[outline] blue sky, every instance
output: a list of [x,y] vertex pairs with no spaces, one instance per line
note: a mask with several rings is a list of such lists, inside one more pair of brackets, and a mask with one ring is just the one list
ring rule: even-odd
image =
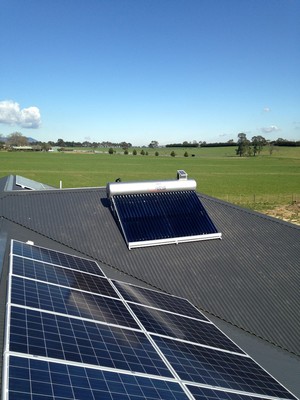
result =
[[249,138],[255,135],[261,135],[268,139],[282,138],[300,140],[300,0],[2,0],[0,16],[0,134],[5,135],[16,131],[43,141],[62,139],[78,141],[126,141],[136,145],[146,145],[155,139],[161,144],[195,140],[212,142],[236,139],[239,132],[245,132]]

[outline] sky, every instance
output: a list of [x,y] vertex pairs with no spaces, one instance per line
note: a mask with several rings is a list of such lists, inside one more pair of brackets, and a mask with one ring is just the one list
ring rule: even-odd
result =
[[16,131],[40,141],[56,140],[129,142],[135,145],[148,145],[153,139],[161,145],[186,141],[226,142],[231,139],[237,140],[238,132],[245,132],[248,138],[260,135],[270,140],[281,138],[300,141],[300,0],[0,0],[0,134],[5,136]]

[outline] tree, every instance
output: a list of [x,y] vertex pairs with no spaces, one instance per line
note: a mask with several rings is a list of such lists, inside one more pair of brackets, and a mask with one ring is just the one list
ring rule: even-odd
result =
[[260,136],[255,136],[251,138],[253,149],[253,155],[255,156],[257,154],[259,155],[263,147],[266,143],[266,139],[263,137],[259,135]]
[[1,133],[0,135],[0,149],[4,148],[4,145],[5,143],[3,139],[3,135]]
[[274,148],[274,144],[269,141],[267,142],[269,154],[271,156],[273,152]]
[[41,145],[41,150],[44,151],[49,151],[51,147],[51,145],[49,143],[43,142],[39,145]]
[[249,150],[250,141],[247,138],[245,133],[239,133],[238,136],[238,141],[237,143],[238,147],[236,150],[236,154],[240,156],[241,157],[248,154]]
[[170,153],[171,157],[175,157],[176,155],[175,151],[173,151]]
[[109,148],[108,153],[112,155],[114,152],[113,148]]
[[157,148],[158,146],[158,141],[152,140],[148,147],[151,148]]
[[127,147],[124,151],[124,155],[128,155],[128,152],[129,154]]
[[8,136],[7,144],[11,146],[27,146],[28,144],[28,139],[20,133],[18,132],[14,132]]
[[155,153],[155,156],[159,156],[159,152],[157,150]]
[[137,150],[135,148],[133,151],[133,155],[137,155]]
[[56,145],[59,147],[65,147],[65,143],[63,139],[59,138],[61,139],[58,139]]
[[186,151],[185,150],[184,157],[188,157],[188,152]]
[[142,149],[140,153],[141,155],[145,155],[145,151]]

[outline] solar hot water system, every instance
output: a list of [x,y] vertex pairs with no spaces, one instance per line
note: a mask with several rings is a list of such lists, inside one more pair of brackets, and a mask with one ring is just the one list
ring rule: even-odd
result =
[[107,184],[107,196],[110,201],[113,213],[121,229],[129,249],[141,247],[188,242],[212,239],[219,239],[222,235],[218,231],[204,207],[196,191],[197,184],[194,179],[188,179],[187,173],[183,170],[177,170],[177,179],[172,180],[133,182],[115,182]]

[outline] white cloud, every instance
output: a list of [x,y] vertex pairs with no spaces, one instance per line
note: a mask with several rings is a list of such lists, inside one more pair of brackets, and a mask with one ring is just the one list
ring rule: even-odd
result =
[[267,113],[271,111],[272,110],[268,107],[264,107],[263,109],[264,110],[262,111]]
[[4,101],[0,101],[0,123],[11,125],[17,125],[24,128],[31,128],[35,129],[39,127],[41,123],[41,119],[40,112],[38,108],[34,106],[26,108],[21,109],[18,103],[10,100],[6,100]]
[[272,125],[268,127],[265,127],[261,128],[261,131],[264,133],[268,133],[275,132],[280,130],[280,128],[276,127],[278,126]]

